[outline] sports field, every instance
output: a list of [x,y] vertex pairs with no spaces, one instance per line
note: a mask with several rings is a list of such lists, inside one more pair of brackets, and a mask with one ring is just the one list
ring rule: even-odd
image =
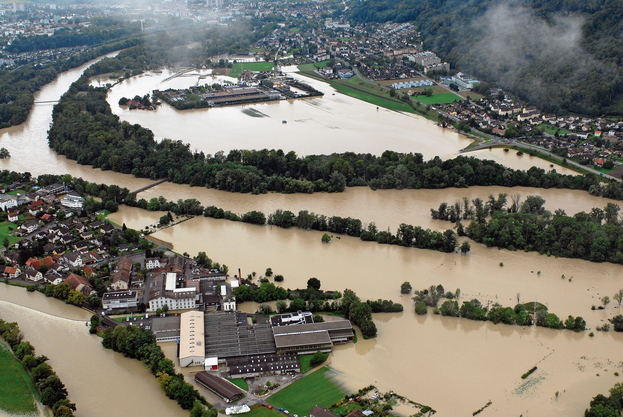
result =
[[308,414],[315,404],[324,407],[329,407],[344,397],[345,393],[334,383],[326,375],[330,368],[324,367],[309,375],[280,391],[268,399],[268,403],[277,408],[282,408],[289,411],[291,415],[296,414],[300,416],[310,415]]
[[273,62],[254,62],[252,63],[234,63],[228,76],[234,77],[238,77],[242,72],[247,70],[252,71],[269,71],[273,69]]
[[456,95],[452,93],[443,93],[439,94],[434,94],[429,97],[421,95],[417,97],[417,100],[427,105],[441,104],[445,104],[450,103],[461,100],[461,98]]
[[37,412],[33,394],[36,390],[31,378],[20,362],[11,354],[6,345],[0,343],[0,409],[15,414],[25,414]]

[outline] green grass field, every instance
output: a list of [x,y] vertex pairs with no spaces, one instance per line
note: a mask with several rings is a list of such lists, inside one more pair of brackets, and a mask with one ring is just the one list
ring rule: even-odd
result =
[[10,413],[21,414],[35,413],[37,410],[34,399],[34,393],[37,392],[30,376],[20,362],[11,354],[6,345],[0,343],[0,381],[0,409],[4,410]]
[[229,76],[234,78],[239,76],[242,72],[247,70],[252,71],[269,71],[273,69],[273,62],[255,62],[253,63],[235,63],[231,69]]
[[314,70],[326,67],[329,61],[322,61],[317,63],[305,64],[299,65],[298,67],[300,71],[314,71]]
[[283,415],[278,411],[274,409],[269,409],[260,404],[255,405],[251,406],[251,411],[243,415],[246,417],[282,417]]
[[299,359],[301,367],[301,373],[304,374],[309,371],[311,367],[310,363],[313,356],[314,355],[310,354],[308,355],[299,355]]
[[326,366],[307,376],[282,390],[269,398],[267,402],[277,408],[282,408],[289,411],[292,414],[297,414],[301,416],[308,415],[314,405],[318,405],[322,407],[328,407],[343,398],[345,394],[330,380],[326,374],[329,370]]
[[462,99],[456,95],[452,93],[442,93],[440,94],[434,94],[430,97],[424,96],[417,96],[417,100],[427,105],[444,104],[451,103]]
[[[16,230],[17,226],[10,222],[6,222],[6,221],[0,223],[0,246],[4,240],[6,236],[9,240],[9,244],[13,244],[20,241],[22,239],[21,238],[13,236],[9,236],[9,234],[14,232]],[[14,230],[9,230],[9,228],[11,228]]]
[[245,382],[244,378],[238,378],[229,380],[231,382],[235,385],[244,390],[244,391],[248,391],[249,388],[247,383]]
[[554,135],[557,131],[559,134],[567,134],[570,132],[569,131],[562,129],[560,129],[548,124],[543,124],[536,127],[539,129],[544,131],[549,134]]

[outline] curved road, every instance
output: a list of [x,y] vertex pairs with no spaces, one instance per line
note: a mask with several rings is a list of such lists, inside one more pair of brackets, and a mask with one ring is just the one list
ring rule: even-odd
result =
[[[515,145],[536,150],[545,154],[555,159],[560,160],[562,166],[562,162],[565,158],[550,152],[538,146],[516,140],[507,140],[500,138],[495,138],[490,142],[484,143],[468,149],[462,149],[459,153],[464,153],[489,148],[493,146],[502,146],[507,145],[511,146]],[[567,164],[580,168],[602,177],[615,180],[619,182],[622,181],[621,179],[608,175],[589,167],[580,164],[574,161],[567,159]]]

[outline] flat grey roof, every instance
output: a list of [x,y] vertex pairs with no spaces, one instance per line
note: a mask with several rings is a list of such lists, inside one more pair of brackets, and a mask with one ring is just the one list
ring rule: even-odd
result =
[[303,346],[310,345],[332,344],[328,331],[318,331],[319,332],[285,334],[281,335],[275,335],[276,348]]
[[179,337],[181,325],[180,320],[180,316],[171,316],[167,317],[155,317],[151,318],[151,329],[157,339],[164,337]]
[[213,357],[226,358],[236,356],[241,356],[263,354],[276,352],[275,343],[271,325],[262,325],[250,326],[246,324],[246,315],[240,317],[234,312],[214,312],[208,313],[204,316],[205,329],[205,341],[206,357]]
[[316,323],[274,327],[273,330],[276,336],[280,334],[300,333],[309,332],[313,332],[325,330],[328,331],[348,330],[352,330],[352,326],[349,320],[339,320],[335,321]]

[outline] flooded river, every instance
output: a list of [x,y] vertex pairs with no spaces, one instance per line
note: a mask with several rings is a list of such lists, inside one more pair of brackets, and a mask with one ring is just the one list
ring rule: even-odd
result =
[[89,334],[85,322],[91,317],[90,313],[38,293],[27,293],[25,289],[0,284],[0,318],[7,321],[17,321],[26,340],[30,341],[37,350],[37,354],[43,354],[51,358],[49,362],[68,389],[70,399],[77,404],[76,417],[138,416],[187,417],[189,412],[183,410],[173,401],[166,398],[157,381],[148,369],[140,362],[103,348],[101,338]]
[[[384,391],[392,389],[439,411],[439,415],[468,416],[492,399],[494,403],[480,415],[580,415],[594,395],[605,392],[617,381],[612,372],[621,370],[621,334],[583,333],[498,325],[435,316],[415,317],[411,300],[398,292],[401,282],[410,281],[416,290],[441,283],[448,290],[461,289],[463,300],[474,298],[514,306],[518,292],[523,302],[539,300],[564,319],[568,314],[582,315],[593,329],[621,311],[611,303],[605,311],[590,311],[603,295],[611,295],[621,287],[622,266],[547,257],[532,253],[501,251],[474,244],[468,256],[382,245],[345,237],[323,245],[318,232],[264,227],[199,217],[156,233],[156,237],[173,243],[177,252],[207,252],[212,259],[244,272],[261,274],[268,267],[285,276],[284,287],[303,287],[310,276],[320,278],[323,289],[354,289],[362,299],[386,298],[403,303],[406,311],[400,314],[376,314],[374,318],[380,334],[376,339],[338,347],[330,362],[353,391],[372,382]],[[379,153],[386,149],[421,152],[426,156],[452,157],[468,140],[414,116],[386,111],[333,92],[328,85],[308,81],[325,92],[325,98],[180,113],[165,105],[154,112],[125,111],[115,104],[120,95],[144,94],[159,85],[155,76],[135,78],[114,88],[109,98],[114,112],[124,119],[153,129],[157,137],[180,139],[207,153],[236,148],[281,148],[302,154],[346,151]],[[0,284],[0,318],[19,321],[26,338],[50,359],[79,408],[77,416],[139,415],[162,416],[188,415],[162,393],[154,377],[139,363],[102,348],[99,338],[89,335],[84,323],[90,314],[43,296]],[[268,214],[278,208],[354,217],[394,230],[402,222],[438,229],[449,228],[449,223],[430,220],[430,209],[443,201],[451,203],[463,197],[482,198],[502,192],[544,196],[548,209],[564,208],[568,214],[606,205],[607,201],[578,191],[495,187],[437,190],[371,190],[359,187],[340,194],[289,195],[273,194],[257,196],[235,194],[166,183],[139,195],[145,198],[163,195],[172,200],[195,197],[205,205],[215,205],[240,213],[258,209]],[[12,158],[0,161],[2,169],[80,176],[88,180],[116,184],[135,190],[151,182],[125,175],[83,167],[56,155],[48,148],[46,134],[51,118],[52,104],[36,104],[26,124],[0,131],[0,145],[10,150]],[[548,163],[526,156],[487,150],[476,153],[522,170],[536,165],[547,169]],[[86,66],[65,73],[35,96],[37,101],[56,101]],[[125,208],[110,218],[137,228],[156,222],[160,214]],[[524,382],[519,376],[538,363],[539,370]],[[254,310],[250,303],[242,308]]]
[[[581,211],[590,212],[593,207],[605,207],[608,202],[621,203],[616,201],[593,196],[584,191],[556,189],[542,189],[527,187],[487,187],[453,188],[438,190],[373,190],[367,187],[358,187],[348,188],[342,193],[286,194],[273,193],[261,195],[242,194],[170,183],[164,183],[139,194],[139,198],[148,199],[165,195],[168,200],[175,201],[192,197],[198,199],[205,207],[213,205],[240,214],[255,210],[261,211],[267,215],[272,213],[277,209],[289,210],[296,214],[301,210],[332,216],[359,218],[364,223],[375,222],[378,228],[385,230],[389,226],[394,234],[400,223],[405,223],[438,230],[443,230],[453,227],[451,223],[431,219],[430,208],[437,208],[443,201],[452,204],[467,197],[471,200],[478,198],[486,200],[490,194],[496,197],[500,193],[507,193],[509,204],[511,194],[520,194],[523,202],[528,195],[541,195],[546,201],[545,207],[552,212],[559,208],[565,209],[568,215],[572,215]],[[143,229],[146,225],[157,223],[161,213],[150,213],[143,210],[122,206],[119,212],[111,215],[110,219],[119,224],[123,223],[136,229]]]
[[387,110],[338,93],[329,84],[292,74],[324,93],[324,97],[229,107],[179,111],[165,103],[154,111],[128,110],[117,105],[120,98],[151,93],[154,89],[183,88],[198,84],[221,82],[228,77],[220,77],[199,79],[200,73],[171,79],[174,73],[165,69],[162,74],[134,77],[113,87],[109,93],[108,101],[114,113],[130,123],[138,123],[152,130],[157,139],[168,138],[191,143],[191,148],[211,154],[222,150],[227,152],[232,149],[282,149],[286,152],[292,150],[300,155],[327,154],[346,151],[379,154],[388,149],[400,152],[421,152],[427,160],[437,155],[445,159],[454,157],[457,151],[469,145],[471,140],[450,130],[441,129],[432,122],[419,116]]

